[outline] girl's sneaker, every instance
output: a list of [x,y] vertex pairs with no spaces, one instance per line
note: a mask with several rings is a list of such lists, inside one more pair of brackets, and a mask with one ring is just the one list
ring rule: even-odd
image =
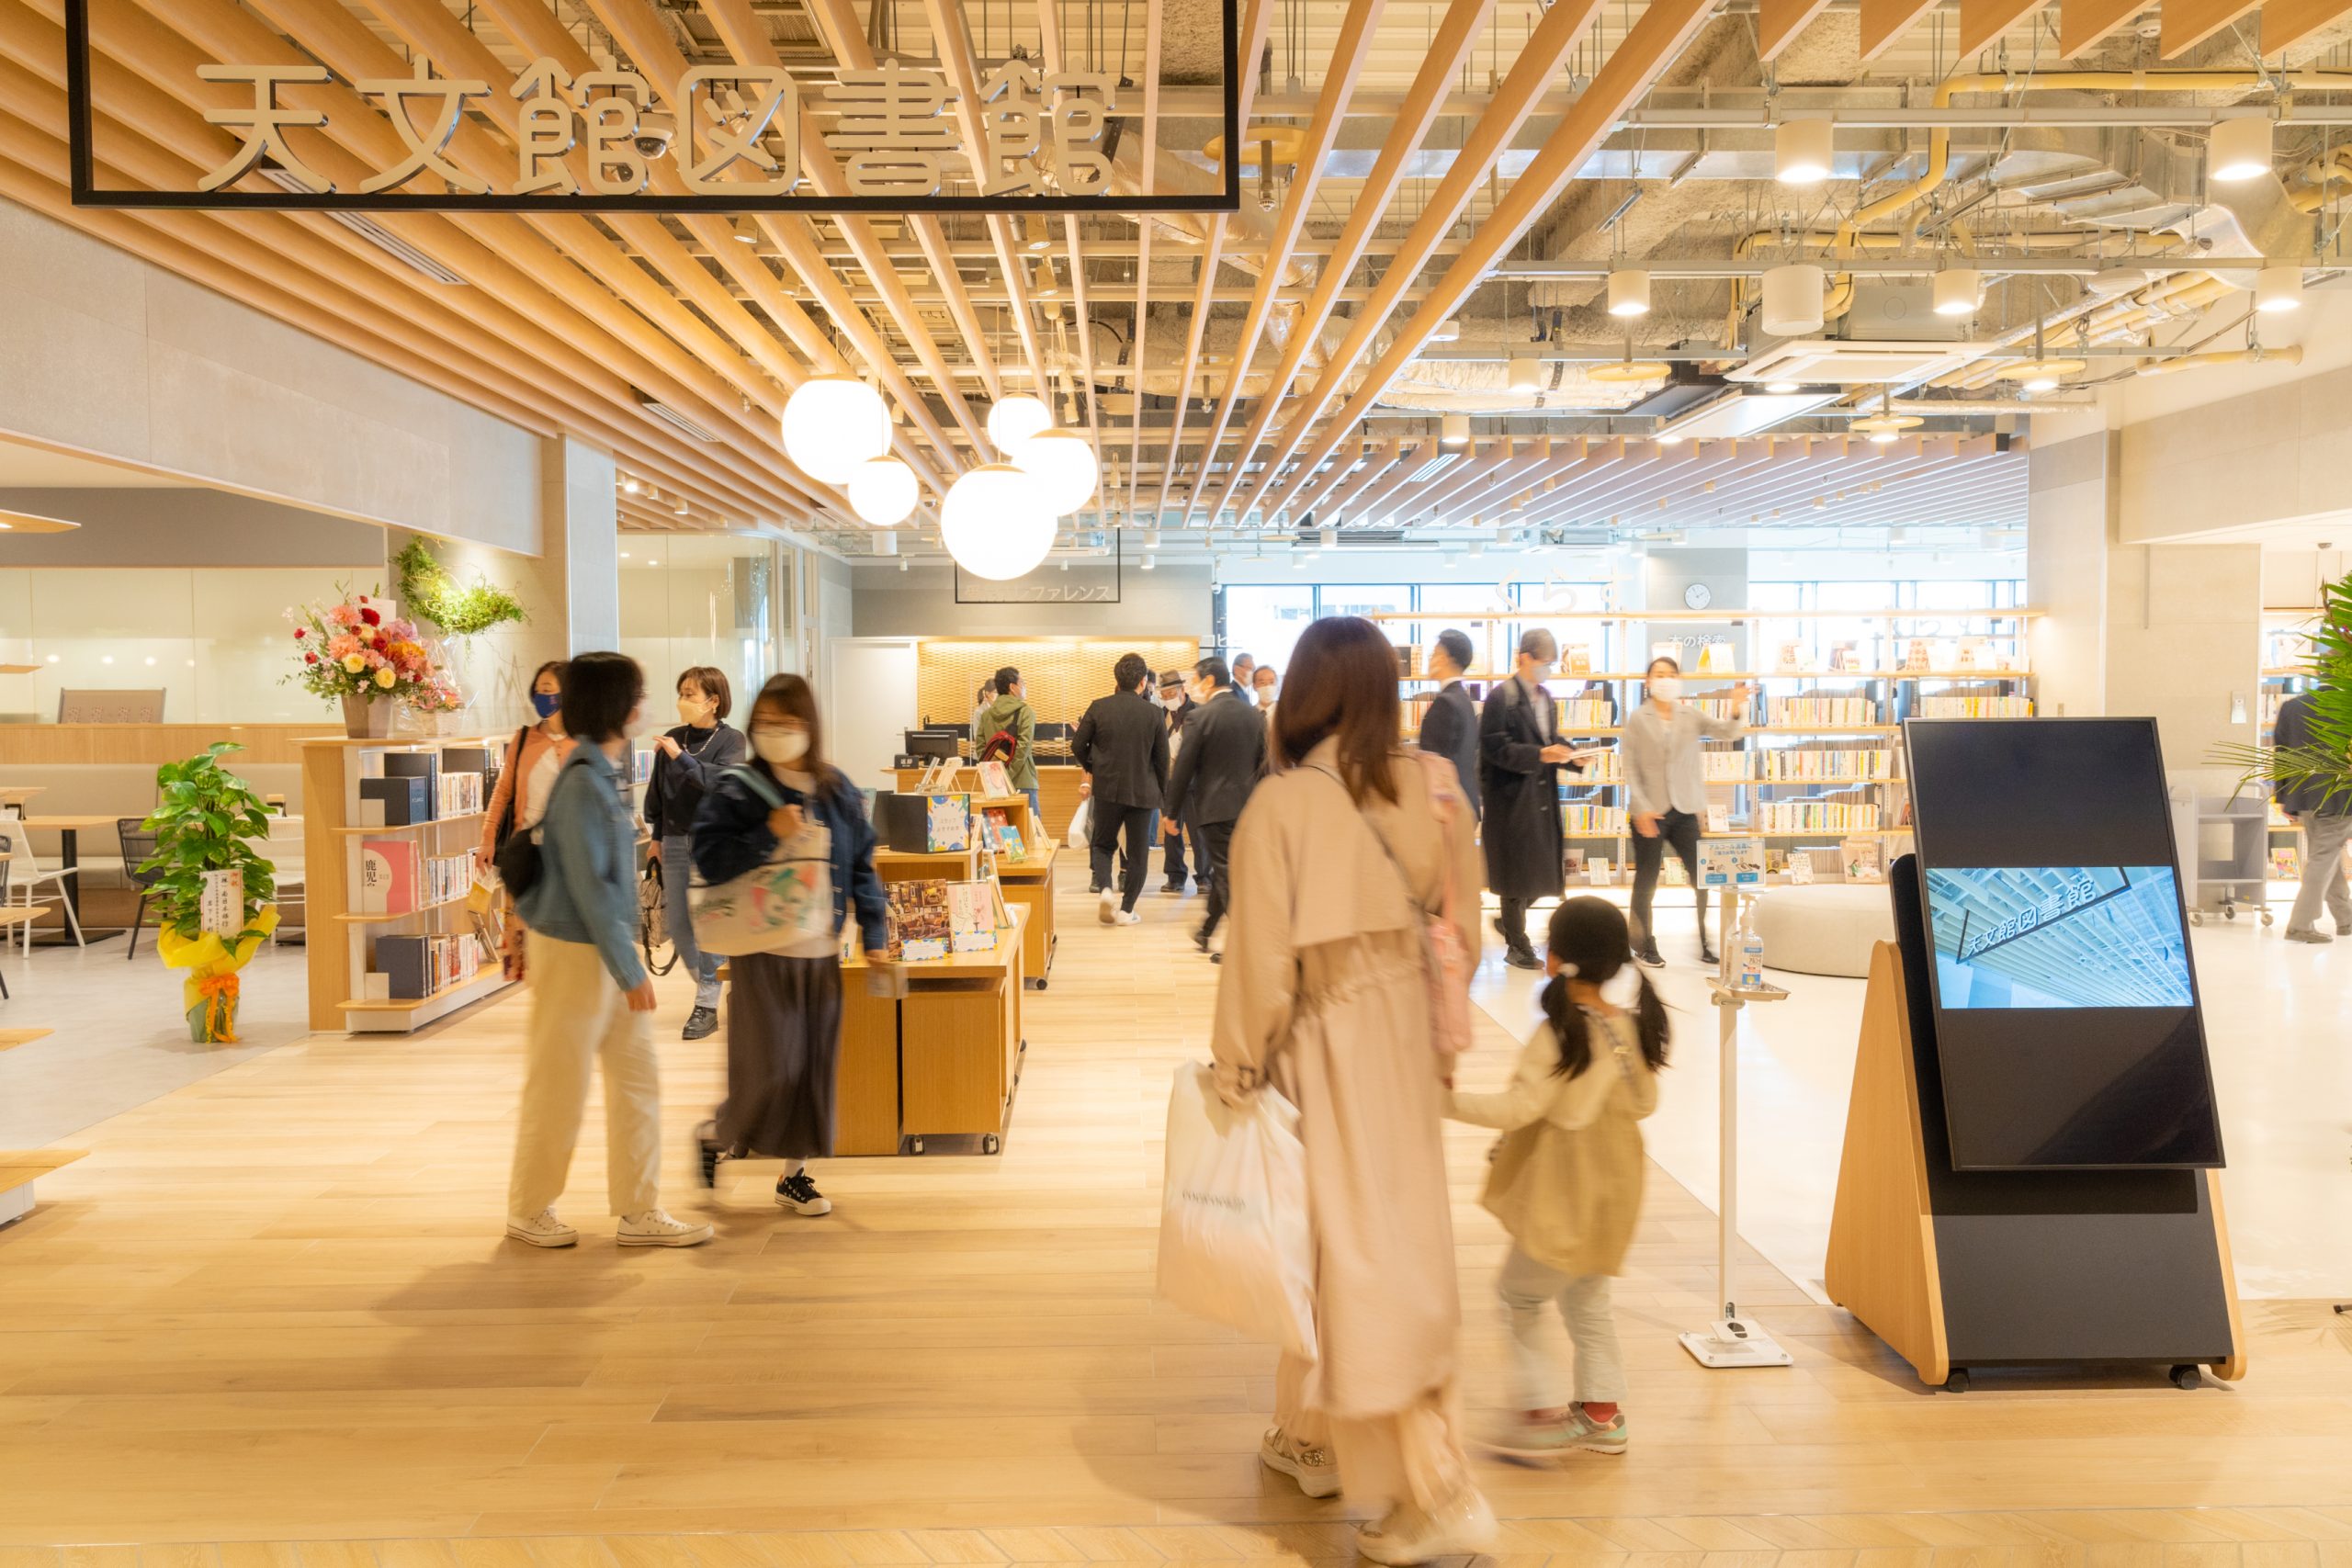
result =
[[1588,1415],[1580,1403],[1571,1406],[1567,1423],[1570,1445],[1578,1450],[1606,1454],[1623,1455],[1628,1447],[1628,1425],[1622,1408],[1608,1424],[1600,1423]]
[[779,1205],[804,1216],[820,1217],[831,1213],[833,1205],[815,1187],[813,1181],[805,1170],[779,1180],[775,1191],[776,1201]]
[[1501,1455],[1538,1461],[1556,1457],[1570,1450],[1574,1445],[1574,1417],[1547,1417],[1513,1410],[1503,1414],[1487,1426],[1481,1439],[1483,1446]]

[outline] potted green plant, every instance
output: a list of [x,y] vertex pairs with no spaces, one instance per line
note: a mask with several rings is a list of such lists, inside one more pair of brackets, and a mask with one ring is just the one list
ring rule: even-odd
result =
[[154,852],[137,868],[156,877],[146,891],[158,920],[157,948],[167,966],[188,970],[182,995],[192,1041],[233,1043],[239,984],[237,975],[277,925],[273,865],[253,847],[270,831],[266,805],[242,778],[220,765],[222,755],[243,749],[232,742],[215,742],[198,756],[157,769],[160,803],[141,826],[156,836]]
[[2352,576],[2326,587],[2310,637],[2306,669],[2311,683],[2312,719],[2309,744],[2291,748],[2258,745],[2228,745],[2213,752],[2216,761],[2242,769],[2241,787],[2317,786],[2332,809],[2352,797]]

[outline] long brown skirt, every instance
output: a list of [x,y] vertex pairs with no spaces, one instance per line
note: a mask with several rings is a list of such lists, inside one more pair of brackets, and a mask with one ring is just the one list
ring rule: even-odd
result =
[[841,969],[836,957],[797,958],[773,954],[747,954],[729,959],[728,1096],[717,1113],[716,1141],[734,1157],[808,1159],[832,1155],[842,1005]]

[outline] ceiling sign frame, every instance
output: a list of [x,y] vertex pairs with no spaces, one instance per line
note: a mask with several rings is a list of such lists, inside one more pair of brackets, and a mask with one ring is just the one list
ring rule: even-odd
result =
[[[818,91],[841,118],[824,143],[842,159],[847,193],[808,193],[798,157],[803,85],[782,68],[706,64],[665,84],[626,70],[587,73],[574,81],[550,60],[536,61],[503,93],[521,102],[515,175],[497,189],[445,154],[470,104],[493,94],[488,83],[444,77],[421,58],[412,78],[348,82],[320,66],[216,64],[198,68],[207,80],[237,85],[250,101],[206,117],[242,140],[236,153],[188,190],[104,188],[96,184],[88,0],[64,0],[71,193],[74,205],[98,209],[615,214],[991,215],[1236,213],[1241,206],[1241,157],[1225,159],[1219,192],[1119,195],[1083,186],[1109,184],[1112,120],[1140,122],[1140,90],[1109,75],[1046,74],[1034,61],[1010,60],[982,79],[978,117],[988,149],[973,158],[944,74],[888,62],[870,71],[847,71]],[[301,164],[283,133],[322,128],[326,117],[284,105],[282,89],[338,84],[372,99],[408,150],[404,161],[340,190]],[[1241,147],[1238,0],[1221,0],[1224,147]],[[984,191],[938,195],[944,154],[989,172]],[[653,161],[673,159],[688,191],[648,192]],[[646,114],[668,116],[671,133],[650,152],[639,141]],[[1054,185],[1027,158],[1048,147],[1070,188]],[[229,189],[268,160],[266,175],[289,189]],[[569,154],[583,152],[587,189]],[[725,111],[697,113],[727,94]],[[403,189],[420,177],[442,189]]]

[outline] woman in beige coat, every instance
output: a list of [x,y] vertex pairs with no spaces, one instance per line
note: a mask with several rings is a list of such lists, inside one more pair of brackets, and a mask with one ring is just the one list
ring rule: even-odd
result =
[[1233,923],[1221,979],[1213,1042],[1221,1093],[1237,1103],[1269,1079],[1299,1107],[1316,1240],[1317,1362],[1284,1359],[1278,1374],[1276,1416],[1261,1458],[1316,1497],[1348,1492],[1387,1511],[1360,1537],[1364,1555],[1389,1564],[1482,1551],[1493,1536],[1493,1515],[1470,1480],[1454,1401],[1460,1308],[1440,1122],[1452,1061],[1433,1044],[1424,922],[1453,886],[1459,942],[1476,964],[1478,869],[1468,812],[1443,776],[1402,749],[1393,651],[1370,622],[1337,617],[1314,624],[1297,645],[1270,751],[1279,771],[1254,792],[1233,837]]

